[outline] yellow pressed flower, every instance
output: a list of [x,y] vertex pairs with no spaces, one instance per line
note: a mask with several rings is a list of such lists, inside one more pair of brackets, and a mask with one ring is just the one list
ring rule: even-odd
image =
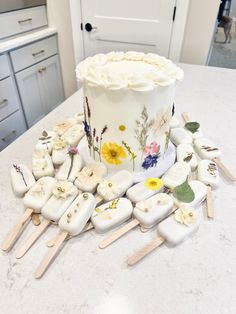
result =
[[106,161],[108,163],[117,165],[122,163],[121,158],[123,159],[126,158],[126,154],[122,146],[118,146],[117,144],[109,142],[110,143],[104,143],[101,150],[102,156]]
[[126,130],[126,126],[124,125],[119,125],[118,129],[123,132],[124,131]]
[[159,189],[164,186],[164,184],[162,180],[158,178],[148,178],[145,183],[145,186],[149,189],[155,191]]

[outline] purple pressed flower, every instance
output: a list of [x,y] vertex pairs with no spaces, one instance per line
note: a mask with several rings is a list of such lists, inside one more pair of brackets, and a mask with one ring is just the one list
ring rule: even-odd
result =
[[149,155],[145,158],[143,164],[142,162],[142,167],[147,170],[148,168],[156,166],[159,156],[155,154],[151,155]]
[[96,137],[96,142],[100,141],[99,140],[99,137],[97,135]]
[[89,119],[91,117],[91,113],[88,101],[88,100],[87,96],[86,99],[85,97],[86,101],[88,115]]
[[101,135],[103,135],[107,130],[107,126],[106,124],[102,130]]
[[96,129],[94,127],[93,132],[93,137],[95,137],[96,133]]
[[83,121],[84,129],[84,133],[85,131],[86,136],[90,136],[90,127],[87,122],[88,121]]

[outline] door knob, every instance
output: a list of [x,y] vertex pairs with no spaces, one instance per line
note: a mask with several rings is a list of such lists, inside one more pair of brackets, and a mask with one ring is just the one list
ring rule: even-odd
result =
[[97,27],[93,27],[90,23],[86,23],[85,25],[85,29],[87,32],[91,32],[92,30],[97,29]]

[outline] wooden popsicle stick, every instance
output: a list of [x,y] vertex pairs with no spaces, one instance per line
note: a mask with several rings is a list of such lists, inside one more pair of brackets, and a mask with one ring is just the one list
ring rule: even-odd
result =
[[32,213],[31,216],[32,221],[35,226],[37,226],[41,224],[41,222],[40,217],[38,213]]
[[155,249],[161,245],[165,240],[165,239],[161,237],[158,237],[146,245],[145,246],[130,257],[128,258],[127,262],[129,266],[132,266],[138,262],[143,258],[150,253]]
[[213,200],[213,196],[212,189],[210,185],[207,185],[207,193],[206,200],[207,212],[207,216],[210,218],[214,219],[214,213]]
[[50,221],[46,219],[33,231],[33,232],[30,236],[17,251],[16,253],[16,257],[17,259],[22,258],[25,254],[36,241],[46,229],[50,223]]
[[104,248],[108,246],[121,237],[129,231],[133,229],[135,227],[140,224],[138,220],[136,219],[132,219],[131,221],[124,226],[119,229],[116,231],[111,235],[107,238],[102,241],[99,245],[99,248],[103,249]]
[[236,180],[236,178],[226,167],[218,158],[214,158],[213,160],[217,165],[227,179],[228,179],[232,182],[235,182]]
[[27,222],[31,221],[30,220],[31,215],[33,211],[33,209],[27,208],[24,213],[19,220],[8,234],[3,242],[1,246],[1,249],[4,251],[9,251],[12,247],[17,239],[20,235],[24,228]]
[[[54,238],[50,239],[47,243],[47,247],[53,247],[55,244],[59,236],[60,235],[56,235]],[[89,221],[81,232],[82,233],[90,230],[94,228],[93,224],[90,222]],[[65,239],[67,240],[71,238],[71,236],[69,236]]]
[[48,253],[45,256],[41,262],[36,270],[34,277],[37,279],[41,278],[45,271],[46,271],[50,264],[54,259],[59,252],[59,250],[62,244],[65,240],[68,235],[68,232],[64,231],[62,231],[55,244],[52,248],[50,248]]
[[185,123],[190,122],[190,118],[187,112],[183,112],[182,115],[182,117]]

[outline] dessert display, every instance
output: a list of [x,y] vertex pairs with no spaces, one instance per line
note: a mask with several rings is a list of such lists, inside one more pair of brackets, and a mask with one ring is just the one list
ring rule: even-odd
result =
[[169,136],[169,126],[172,114],[176,81],[183,79],[183,71],[169,60],[154,54],[147,54],[136,52],[113,52],[106,54],[100,54],[86,59],[77,66],[77,78],[83,84],[84,100],[84,127],[87,139],[88,149],[93,160],[102,161],[107,167],[109,172],[114,172],[123,169],[136,172],[144,172],[150,168],[158,168],[159,164],[168,148]]
[[[40,214],[39,224],[24,243],[17,249],[16,258],[22,258],[52,222],[61,231],[48,242],[48,251],[36,270],[35,277],[40,279],[55,258],[64,241],[93,229],[93,236],[96,241],[96,233],[105,233],[119,227],[99,243],[99,248],[105,248],[139,225],[141,232],[149,232],[153,228],[157,228],[159,236],[128,258],[128,265],[134,265],[155,249],[165,242],[171,246],[177,246],[198,230],[201,213],[201,205],[206,199],[208,218],[214,219],[212,191],[219,183],[218,167],[232,183],[236,179],[219,159],[221,153],[220,149],[204,136],[198,122],[190,120],[187,113],[183,113],[184,125],[174,116],[174,94],[176,82],[183,77],[183,72],[168,59],[152,54],[146,54],[133,52],[119,53],[112,52],[88,58],[77,67],[77,77],[83,83],[84,99],[84,113],[79,112],[72,116],[60,121],[50,129],[42,132],[32,153],[32,172],[24,163],[14,164],[11,169],[11,181],[14,194],[19,197],[23,197],[25,211],[4,240],[1,247],[3,251],[9,251],[17,240],[33,214]],[[84,146],[91,158],[86,158],[82,151]]]

